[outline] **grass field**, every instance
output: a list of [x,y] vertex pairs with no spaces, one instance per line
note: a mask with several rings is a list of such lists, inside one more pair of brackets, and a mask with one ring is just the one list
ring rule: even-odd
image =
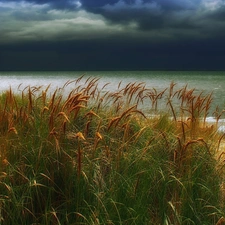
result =
[[[5,225],[48,224],[127,225],[143,225],[172,224],[176,225],[203,224],[225,224],[225,211],[224,206],[225,194],[224,190],[223,133],[217,133],[218,124],[208,125],[206,121],[213,100],[211,94],[196,94],[194,89],[189,90],[186,85],[182,89],[176,90],[176,84],[172,83],[168,88],[162,91],[146,88],[144,83],[130,83],[122,87],[119,82],[117,92],[104,91],[107,84],[99,89],[97,78],[80,77],[76,80],[67,82],[63,87],[50,92],[50,85],[46,88],[29,86],[22,90],[9,90],[0,94],[0,223]],[[216,108],[214,114],[217,121],[223,116],[223,112]],[[158,104],[162,99],[165,103],[165,110],[158,110]],[[69,88],[73,87],[71,93],[64,92]]]

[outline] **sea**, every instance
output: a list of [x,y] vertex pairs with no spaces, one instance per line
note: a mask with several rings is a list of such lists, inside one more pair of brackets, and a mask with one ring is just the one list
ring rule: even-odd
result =
[[[10,88],[14,91],[20,91],[29,86],[33,87],[36,86],[45,88],[50,84],[50,90],[54,91],[57,88],[61,88],[66,82],[75,80],[82,76],[84,81],[90,77],[98,78],[98,86],[103,87],[106,83],[110,83],[103,89],[106,91],[117,91],[119,83],[121,83],[121,87],[126,85],[129,83],[144,83],[146,88],[153,88],[158,91],[160,91],[170,87],[171,82],[175,83],[175,88],[179,89],[187,85],[188,89],[195,89],[196,93],[210,94],[211,92],[213,99],[212,108],[216,108],[218,106],[221,111],[225,108],[225,71],[20,71],[18,72],[15,71],[11,72],[0,72],[0,93]],[[208,115],[208,121],[214,121],[213,115]],[[67,86],[69,92],[73,86]]]

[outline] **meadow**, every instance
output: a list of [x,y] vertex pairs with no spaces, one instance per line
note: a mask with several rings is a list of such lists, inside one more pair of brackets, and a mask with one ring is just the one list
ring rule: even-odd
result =
[[[10,89],[0,94],[0,224],[9,225],[43,224],[106,225],[147,225],[168,224],[181,225],[201,224],[218,225],[225,224],[225,219],[224,151],[224,133],[217,132],[219,120],[223,117],[224,111],[218,108],[213,109],[213,114],[216,120],[215,124],[208,124],[206,119],[209,114],[213,100],[212,94],[196,93],[194,89],[188,89],[187,86],[177,89],[176,84],[172,82],[169,87],[162,91],[157,91],[154,87],[146,88],[144,83],[129,83],[123,86],[119,82],[116,91],[105,91],[108,83],[99,88],[98,83],[99,79],[94,77],[82,77],[66,82],[64,86],[50,91],[50,84],[47,88],[32,86],[28,86],[23,89],[14,90]],[[163,100],[165,106],[164,110],[158,109]],[[68,93],[69,86],[73,88]]]

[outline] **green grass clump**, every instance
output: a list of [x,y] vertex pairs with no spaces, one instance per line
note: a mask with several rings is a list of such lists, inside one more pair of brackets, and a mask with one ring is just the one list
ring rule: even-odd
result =
[[[211,104],[211,95],[195,94],[193,90],[187,90],[187,86],[180,90],[174,90],[175,84],[171,84],[170,88],[159,92],[145,88],[144,84],[127,84],[123,89],[118,84],[118,91],[111,93],[98,88],[98,78],[88,78],[83,85],[79,85],[83,78],[79,78],[75,81],[66,83],[63,89],[57,89],[52,93],[49,86],[45,89],[34,87],[28,87],[21,91],[14,92],[10,90],[0,94],[0,224],[85,224],[89,225],[104,224],[139,224],[220,224],[224,221],[223,184],[223,165],[217,163],[218,148],[221,144],[223,136],[219,135],[214,127],[210,127],[204,122]],[[158,107],[163,99],[168,107],[166,111],[159,111]],[[70,85],[74,85],[70,93],[63,92]],[[221,161],[222,154],[218,157]]]

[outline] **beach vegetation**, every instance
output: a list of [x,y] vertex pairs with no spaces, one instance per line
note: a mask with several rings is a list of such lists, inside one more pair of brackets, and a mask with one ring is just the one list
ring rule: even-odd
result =
[[116,91],[105,90],[107,84],[99,88],[98,84],[99,78],[83,76],[72,81],[68,81],[63,87],[52,90],[50,85],[46,87],[35,87],[29,86],[23,89],[14,90],[10,89],[0,94],[0,224],[8,225],[29,224],[62,224],[111,225],[172,224],[176,225],[209,224],[224,224],[225,219],[224,201],[225,197],[224,180],[224,134],[217,131],[222,113],[219,109],[215,109],[217,123],[209,124],[206,119],[209,115],[213,98],[212,93],[199,93],[193,89],[189,90],[187,85],[180,89],[176,89],[176,84],[172,82],[169,88],[157,91],[154,87],[146,88],[144,83],[131,83],[123,85],[119,83]]

